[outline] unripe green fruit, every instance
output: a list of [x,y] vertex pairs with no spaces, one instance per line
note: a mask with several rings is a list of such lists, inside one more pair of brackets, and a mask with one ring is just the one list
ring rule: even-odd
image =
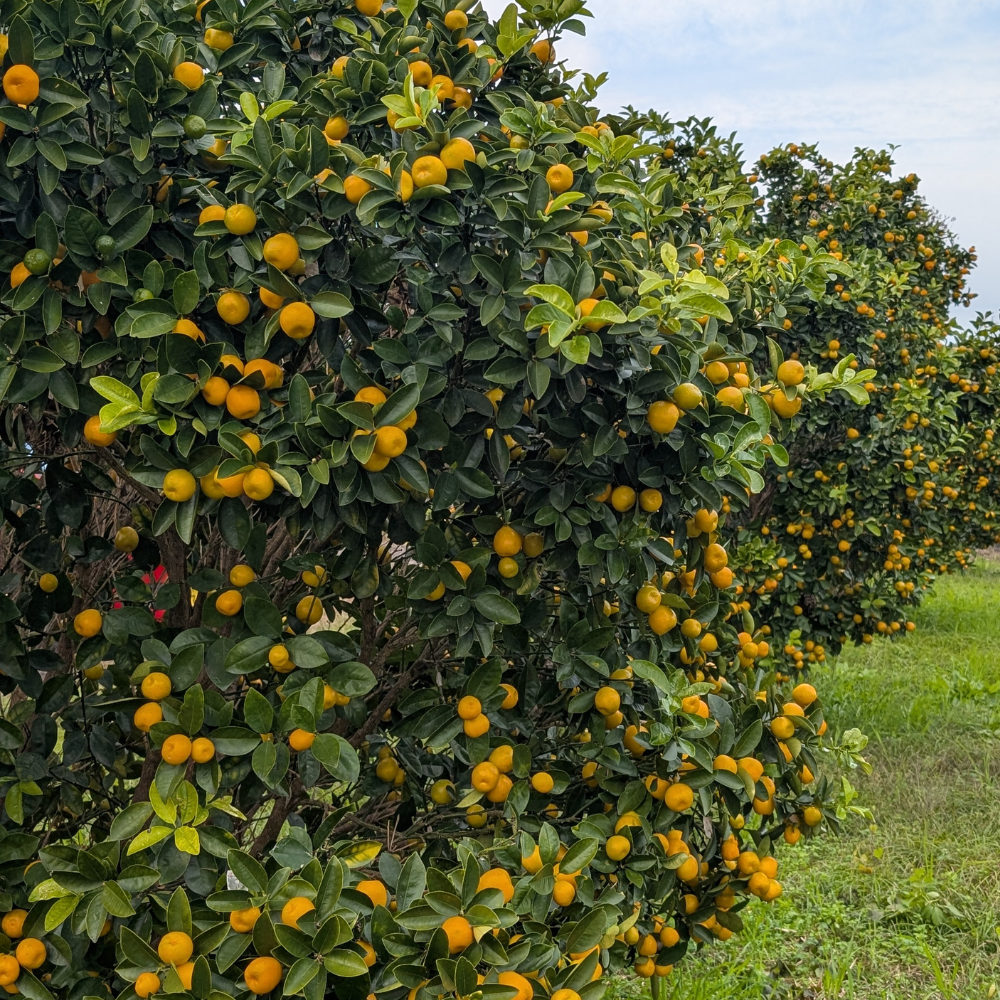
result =
[[45,250],[36,248],[28,251],[24,257],[23,262],[28,271],[35,275],[40,275],[47,272],[51,264],[52,258]]
[[196,140],[202,138],[207,132],[207,125],[204,119],[200,116],[192,114],[185,117],[182,123],[185,133],[188,138]]

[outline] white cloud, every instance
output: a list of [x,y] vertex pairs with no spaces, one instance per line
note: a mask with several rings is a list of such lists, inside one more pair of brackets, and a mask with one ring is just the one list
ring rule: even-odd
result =
[[[558,58],[593,73],[607,70],[611,77],[599,97],[605,111],[630,104],[642,111],[652,106],[675,117],[713,117],[723,133],[737,132],[749,159],[786,141],[818,142],[826,155],[839,160],[848,157],[856,146],[898,145],[896,160],[899,173],[917,172],[926,198],[950,219],[961,242],[978,247],[979,264],[972,277],[977,309],[1000,308],[1000,199],[995,195],[994,166],[1000,159],[1000,6],[993,0],[842,0],[837,5],[809,0],[760,0],[753,4],[724,0],[708,5],[659,0],[589,0],[588,36],[567,35],[558,46]],[[483,5],[495,15],[507,5],[501,0],[489,0]]]

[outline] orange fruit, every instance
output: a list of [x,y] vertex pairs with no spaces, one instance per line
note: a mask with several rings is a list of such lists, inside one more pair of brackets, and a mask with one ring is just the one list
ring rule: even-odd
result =
[[14,104],[27,105],[35,101],[39,95],[39,76],[30,66],[23,64],[16,64],[9,67],[4,74],[2,83],[5,96]]
[[74,617],[73,626],[78,635],[87,638],[97,635],[101,631],[103,620],[101,612],[95,609],[88,609],[79,613]]
[[134,989],[137,995],[144,1000],[150,995],[159,991],[161,984],[159,977],[155,973],[149,972],[145,972],[140,974],[134,984]]
[[284,971],[280,962],[269,956],[262,956],[251,961],[244,972],[244,978],[248,989],[255,994],[259,995],[269,993],[277,987],[282,979]]
[[221,51],[225,51],[232,47],[234,43],[234,38],[232,32],[220,29],[210,28],[205,30],[204,37],[205,44],[214,49]]
[[315,905],[312,900],[304,896],[295,896],[287,901],[282,908],[281,913],[281,923],[298,929],[298,920],[307,913],[315,910]]
[[261,913],[260,909],[254,905],[246,909],[231,912],[229,918],[230,924],[233,930],[237,933],[249,933],[253,928]]
[[316,317],[314,311],[306,304],[302,302],[293,302],[283,307],[279,316],[279,324],[282,330],[291,338],[297,340],[305,339],[313,333]]
[[372,190],[372,186],[368,182],[357,176],[352,174],[345,178],[343,183],[345,196],[351,204],[358,204],[367,193]]
[[447,937],[450,954],[457,954],[472,945],[474,938],[471,925],[464,916],[457,915],[447,918],[441,926]]
[[249,376],[257,371],[264,377],[265,388],[270,389],[281,387],[283,380],[283,371],[281,367],[263,358],[255,358],[247,362],[244,369],[244,377]]
[[23,928],[25,920],[28,914],[24,909],[16,908],[5,914],[0,924],[4,933],[11,939],[17,939],[23,937]]
[[779,365],[776,374],[777,380],[786,386],[798,386],[803,380],[805,374],[803,365],[798,360],[786,360]]
[[296,752],[300,752],[309,749],[315,740],[316,734],[302,729],[295,729],[289,735],[288,740],[290,748]]
[[229,383],[224,379],[218,376],[211,376],[201,391],[201,395],[209,405],[216,406],[222,405],[225,401],[230,388]]
[[440,154],[440,159],[447,169],[464,170],[466,161],[474,161],[477,153],[469,140],[464,138],[454,138],[444,145]]
[[222,205],[207,205],[200,211],[198,219],[200,225],[211,221],[222,221],[225,217],[225,209]]
[[572,170],[566,164],[557,164],[548,168],[545,177],[547,183],[551,191],[557,195],[570,189],[573,185],[575,178]]
[[194,322],[186,318],[179,318],[174,325],[172,332],[181,334],[187,336],[192,339],[204,342],[205,338],[204,334]]
[[224,219],[227,230],[233,235],[246,235],[255,229],[257,217],[253,209],[248,205],[238,203],[228,207],[225,212]]
[[493,540],[493,549],[501,557],[512,557],[521,551],[523,540],[521,535],[514,529],[504,524],[495,534]]
[[216,610],[221,614],[225,616],[230,617],[238,613],[241,609],[243,605],[243,598],[239,591],[235,590],[227,590],[220,594],[216,600]]
[[192,91],[199,89],[205,81],[205,72],[203,68],[196,63],[189,61],[185,61],[177,65],[172,72],[172,77],[189,90]]
[[681,414],[677,406],[672,401],[660,400],[651,404],[647,410],[646,421],[654,432],[661,434],[669,434],[675,427]]
[[261,405],[258,391],[245,384],[239,384],[230,388],[226,398],[226,407],[228,412],[237,419],[242,420],[250,419],[260,411]]
[[196,763],[206,763],[212,760],[215,755],[215,746],[211,739],[203,737],[198,737],[193,741],[191,755]]
[[421,188],[433,185],[447,185],[447,168],[445,164],[438,156],[427,155],[418,158],[413,164],[410,172],[416,187]]
[[505,904],[510,902],[514,894],[514,887],[509,873],[501,868],[492,868],[480,876],[477,892],[489,888],[497,889],[502,893]]
[[175,734],[165,740],[161,748],[161,755],[166,764],[177,765],[185,763],[191,755],[192,747],[192,742],[185,734]]
[[157,702],[148,702],[136,710],[133,717],[133,723],[137,730],[148,733],[154,725],[162,721],[163,717],[162,710]]
[[350,127],[348,121],[341,115],[329,117],[324,126],[323,131],[328,140],[338,142],[343,139],[348,135]]
[[173,931],[163,935],[157,946],[157,952],[161,960],[166,964],[181,965],[189,961],[193,953],[193,941],[187,933],[180,931]]
[[369,879],[360,881],[355,887],[357,890],[368,897],[374,906],[380,906],[387,907],[389,900],[388,890],[384,884],[378,879]]
[[288,233],[279,233],[266,240],[263,246],[263,257],[266,262],[283,271],[291,267],[299,259],[299,246],[295,237]]
[[193,475],[189,471],[182,469],[174,469],[165,474],[162,490],[164,496],[171,501],[181,503],[190,499],[198,487]]
[[216,303],[216,310],[220,318],[229,325],[237,325],[241,323],[248,317],[250,310],[250,303],[247,297],[240,292],[234,291],[226,291],[219,296]]
[[105,433],[100,430],[101,422],[99,415],[95,415],[88,418],[84,426],[84,437],[87,442],[98,447],[108,447],[114,442],[117,436],[115,432],[109,433]]

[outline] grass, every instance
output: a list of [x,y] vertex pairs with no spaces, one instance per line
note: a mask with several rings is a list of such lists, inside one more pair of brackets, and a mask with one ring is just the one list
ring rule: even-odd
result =
[[[705,949],[681,963],[665,985],[668,1000],[932,1000],[970,1000],[1000,995],[1000,562],[983,561],[963,576],[943,579],[917,615],[918,630],[903,640],[847,650],[834,664],[812,673],[834,734],[857,726],[871,738],[865,754],[875,767],[870,778],[854,771],[849,778],[861,794],[857,801],[874,812],[875,830],[862,818],[848,819],[841,837],[826,836],[779,854],[785,896],[767,907],[755,903],[744,911],[745,931],[727,943]],[[648,983],[622,979],[612,982],[608,996],[627,1000],[649,994]]]

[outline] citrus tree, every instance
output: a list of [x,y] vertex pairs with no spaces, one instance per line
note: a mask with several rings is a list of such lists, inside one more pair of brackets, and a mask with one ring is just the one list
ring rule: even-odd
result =
[[969,332],[955,327],[947,318],[951,304],[969,301],[965,280],[975,256],[957,245],[952,234],[918,194],[915,175],[891,179],[892,161],[886,152],[860,151],[846,166],[836,166],[809,147],[792,146],[769,153],[757,167],[768,191],[767,226],[811,249],[822,246],[852,265],[852,274],[835,278],[817,300],[789,313],[766,345],[777,384],[785,386],[816,366],[870,364],[878,371],[866,385],[874,403],[840,394],[831,406],[802,412],[784,441],[790,453],[790,467],[752,501],[739,549],[748,601],[755,610],[767,604],[789,662],[800,668],[839,650],[848,639],[870,643],[875,636],[901,634],[913,628],[912,609],[939,573],[966,565],[975,546],[993,538],[995,503],[991,489],[996,334],[985,321]]
[[582,30],[579,0],[511,6],[495,24],[470,4],[342,2],[38,3],[3,7],[2,311],[3,668],[0,986],[33,999],[188,992],[203,1000],[252,994],[439,997],[444,995],[591,1000],[603,990],[602,970],[633,965],[642,976],[664,975],[691,945],[730,937],[748,900],[780,895],[774,847],[835,820],[814,760],[825,724],[815,689],[778,685],[765,622],[735,600],[726,513],[744,511],[788,461],[776,436],[807,394],[823,409],[833,388],[860,398],[862,369],[815,374],[768,407],[752,358],[772,317],[816,299],[848,266],[823,248],[762,233],[753,193],[729,145],[693,127],[670,139],[652,117],[598,117],[592,77],[575,89],[554,53],[560,30]]

